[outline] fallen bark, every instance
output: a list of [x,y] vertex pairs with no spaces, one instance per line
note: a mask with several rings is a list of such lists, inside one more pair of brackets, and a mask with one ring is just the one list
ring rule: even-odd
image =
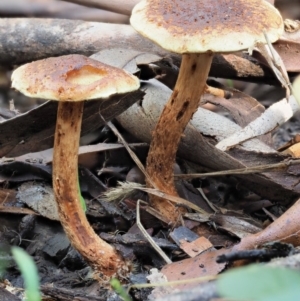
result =
[[87,55],[90,55],[102,49],[116,47],[125,48],[140,48],[144,51],[160,52],[157,46],[141,38],[129,25],[112,24],[56,19],[34,19],[18,18],[14,19],[0,19],[0,40],[1,44],[0,51],[0,64],[22,64],[26,62],[52,56],[75,53]]
[[117,23],[128,24],[128,16],[118,14],[104,10],[99,10],[87,7],[83,7],[79,5],[62,1],[52,0],[11,0],[9,1],[0,1],[0,17],[10,18],[13,17],[17,17],[19,18],[28,16],[38,18],[59,18],[90,21],[113,23]]
[[[172,54],[139,35],[130,25],[113,24],[55,19],[28,19],[24,18],[8,19],[4,18],[0,20],[0,64],[8,66],[19,64],[52,56],[56,56],[75,53],[89,56],[101,50],[109,48],[114,48],[133,49],[137,51],[152,53],[165,57],[171,57],[175,64],[179,67],[181,60],[180,55]],[[242,78],[251,81],[257,81],[262,80],[266,83],[274,84],[278,83],[271,70],[248,55],[244,54],[240,56],[230,54],[228,55],[215,55],[210,73],[210,76],[229,78],[233,79]]]
[[283,124],[291,118],[300,108],[299,104],[292,95],[288,100],[285,98],[273,104],[260,116],[251,122],[246,126],[230,135],[221,141],[216,145],[216,148],[225,151],[235,146],[240,144],[245,141],[247,141],[254,137],[258,137],[267,133],[271,132],[279,126]]
[[[211,137],[212,135],[216,140],[229,131],[234,130],[232,122],[213,113],[200,108],[194,115],[190,124],[186,128],[179,147],[178,156],[193,163],[208,167],[213,170],[220,170],[235,169],[261,165],[277,163],[283,161],[286,157],[267,146],[257,139],[247,141],[243,146],[248,149],[237,148],[233,149],[228,152],[219,151],[213,144],[215,142],[208,138],[204,138],[201,133]],[[150,141],[152,132],[165,102],[169,97],[171,91],[162,85],[155,84],[153,81],[142,86],[146,93],[141,103],[136,103],[123,113],[116,118],[120,124],[129,132],[140,140],[146,142]],[[238,176],[240,183],[243,184],[251,190],[268,199],[279,201],[282,204],[287,204],[299,196],[300,191],[299,180],[298,176],[292,173],[292,167],[283,173],[269,172],[265,172],[260,174],[242,175]],[[217,126],[219,132],[212,132],[210,129]],[[204,119],[207,114],[207,121]],[[202,121],[201,125],[198,120]]]

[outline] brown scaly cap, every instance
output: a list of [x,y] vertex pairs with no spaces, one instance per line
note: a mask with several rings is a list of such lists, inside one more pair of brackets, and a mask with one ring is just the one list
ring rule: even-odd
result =
[[283,22],[280,14],[276,8],[269,3],[263,0],[163,0],[143,0],[134,7],[130,21],[131,25],[141,34],[167,50],[178,53],[201,53],[210,51],[215,52],[232,52],[252,48],[256,42],[266,43],[264,32],[266,32],[271,42],[275,42],[283,32]]
[[12,75],[12,87],[18,90],[27,96],[52,100],[63,101],[78,101],[94,99],[105,99],[115,94],[121,94],[133,91],[138,89],[140,84],[138,78],[121,69],[110,66],[82,55],[72,54],[58,57],[53,57],[26,64],[16,69]]

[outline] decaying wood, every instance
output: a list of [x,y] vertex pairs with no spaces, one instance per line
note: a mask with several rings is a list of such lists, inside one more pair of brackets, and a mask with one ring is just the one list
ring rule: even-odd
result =
[[[181,60],[179,55],[171,54],[153,43],[142,37],[129,25],[111,24],[68,20],[50,19],[25,19],[21,18],[11,19],[4,18],[0,20],[0,64],[3,65],[24,64],[23,63],[48,57],[74,53],[86,55],[88,56],[101,50],[109,48],[116,48],[133,49],[140,51],[157,54],[163,57],[171,57],[176,65],[179,66]],[[272,72],[267,66],[260,64],[254,59],[244,53],[242,56],[234,55],[215,55],[210,73],[211,76],[230,78],[243,78],[249,80],[256,80],[263,79],[265,83],[276,83],[277,81]]]

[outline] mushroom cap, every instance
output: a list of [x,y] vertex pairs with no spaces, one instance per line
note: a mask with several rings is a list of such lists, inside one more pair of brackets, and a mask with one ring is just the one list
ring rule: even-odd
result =
[[74,54],[57,57],[52,57],[26,64],[16,69],[12,75],[12,87],[18,90],[27,96],[59,101],[79,101],[97,99],[105,99],[115,94],[121,94],[133,91],[138,89],[140,85],[138,78],[124,70],[110,66],[82,55]]
[[131,25],[141,34],[167,50],[178,53],[202,53],[211,51],[214,52],[232,52],[252,48],[257,42],[266,43],[264,32],[266,32],[270,41],[274,42],[280,37],[284,30],[281,16],[277,9],[269,3],[263,0],[143,0],[134,7],[130,20]]

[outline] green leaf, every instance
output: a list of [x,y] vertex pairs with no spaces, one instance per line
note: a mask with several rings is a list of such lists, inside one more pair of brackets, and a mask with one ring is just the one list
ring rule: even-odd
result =
[[285,301],[300,300],[300,272],[282,268],[278,268],[259,265],[250,265],[246,267],[233,269],[221,275],[220,276],[217,282],[217,288],[220,295],[231,300],[262,301]]
[[39,278],[37,269],[35,264],[32,258],[22,249],[18,247],[12,247],[12,254],[24,279],[26,297],[28,301],[41,301],[40,293],[39,288]]
[[6,267],[5,262],[3,259],[0,259],[0,280],[3,276],[3,274]]
[[6,267],[10,265],[13,261],[13,260],[10,254],[10,248],[9,246],[5,244],[0,242],[0,281],[4,274]]
[[125,301],[132,301],[131,297],[130,297],[126,291],[122,286],[121,284],[117,279],[113,278],[110,282],[111,285],[114,291]]
[[81,205],[83,210],[84,210],[85,213],[87,209],[85,201],[81,194],[80,186],[79,181],[79,177],[77,178],[78,190],[80,202]]

